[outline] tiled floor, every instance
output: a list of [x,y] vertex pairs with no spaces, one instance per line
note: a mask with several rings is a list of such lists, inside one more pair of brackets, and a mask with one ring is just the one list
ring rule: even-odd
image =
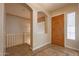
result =
[[24,45],[20,45],[10,48],[9,48],[6,50],[7,54],[7,56],[79,56],[79,51],[73,50],[68,48],[60,47],[62,46],[52,45],[47,45],[41,48],[36,50],[37,51],[32,52],[31,48],[28,48],[30,47],[26,44],[22,44]]

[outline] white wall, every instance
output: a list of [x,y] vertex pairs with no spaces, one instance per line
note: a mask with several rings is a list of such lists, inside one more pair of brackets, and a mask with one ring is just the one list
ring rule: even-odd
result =
[[[79,43],[78,45],[79,41],[79,21],[78,17],[79,17],[78,13],[79,13],[78,9],[78,5],[76,4],[71,4],[69,5],[64,7],[56,10],[52,12],[51,17],[62,14],[66,15],[65,16],[64,20],[65,18],[64,22],[66,23],[64,24],[65,28],[65,47],[71,48],[74,49],[79,50]],[[72,12],[75,11],[76,13],[76,21],[75,19],[76,23],[75,26],[76,24],[76,39],[74,40],[68,40],[66,37],[66,33],[67,29],[66,31],[67,27],[66,29],[67,25],[66,27],[67,23],[66,14],[70,12]]]
[[32,44],[33,42],[32,46],[32,50],[36,50],[35,49],[37,46],[37,40],[38,42],[37,37],[37,31],[36,33],[37,29],[37,11],[35,10],[33,10],[33,16],[32,14],[33,18],[33,21],[32,19],[33,23],[33,31],[32,29],[33,33],[33,40]]
[[[33,45],[33,50],[35,50],[46,45],[51,43],[50,36],[51,35],[47,35],[51,33],[49,33],[50,29],[48,29],[47,33],[42,33],[38,34],[37,29],[38,25],[37,27],[37,14],[39,11],[44,12],[47,16],[47,22],[48,20],[47,24],[49,23],[50,17],[49,17],[47,12],[39,6],[37,5],[39,4],[28,4],[33,10],[33,43],[32,41]],[[46,26],[48,27],[47,28],[51,25],[50,24]]]
[[44,21],[42,22],[37,23],[37,33],[45,33],[45,22]]
[[29,44],[30,46],[31,44],[31,40],[32,42],[31,37],[31,31],[30,33],[31,29],[31,25],[30,27],[31,23],[29,20],[24,20],[23,24],[24,28],[23,32],[24,31],[25,32],[24,35],[24,39],[25,43]]
[[[45,33],[45,29],[43,28],[45,28],[45,24],[43,23],[37,23],[37,11],[34,10],[33,13],[33,21],[34,19],[33,24],[33,50],[35,50],[48,44],[50,44],[50,40],[48,34],[48,33],[49,32]],[[47,18],[47,20],[48,20],[48,19]]]
[[[10,47],[16,45],[22,44],[23,42],[23,23],[22,25],[23,20],[22,22],[23,19],[21,19],[15,16],[7,15],[6,16],[6,33],[7,39],[6,37],[7,45],[5,46]],[[15,39],[13,39],[14,36]]]
[[[46,45],[51,43],[50,32],[50,27],[49,29],[50,23],[48,23],[49,21],[49,17],[47,17],[46,21],[44,22],[41,22],[37,23],[37,33],[36,31],[37,36],[36,39],[37,39],[36,43],[37,43],[35,48],[34,49],[34,50],[42,47]],[[47,22],[47,26],[46,25],[47,29],[47,32],[45,34],[45,28],[46,30],[45,26],[45,22],[46,22]]]
[[9,33],[18,33],[23,32],[23,24],[22,23],[24,19],[20,19],[19,17],[8,15],[6,15],[6,32]]
[[4,34],[5,36],[4,32],[5,34],[4,29],[4,4],[1,4],[0,2],[0,55],[4,55],[4,53],[5,47],[4,49],[5,45],[4,46],[5,43],[4,38],[5,38]]
[[34,50],[44,46],[50,43],[48,37],[48,33],[45,33],[45,22],[40,22],[38,23],[37,24],[37,33],[36,33],[37,35],[36,40],[37,38],[36,44],[36,48],[35,46]]

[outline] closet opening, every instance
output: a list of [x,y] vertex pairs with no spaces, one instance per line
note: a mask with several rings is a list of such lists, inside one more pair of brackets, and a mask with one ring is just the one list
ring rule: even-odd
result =
[[6,35],[6,39],[5,43],[6,47],[6,49],[5,53],[6,51],[5,55],[14,55],[12,56],[16,55],[14,56],[20,55],[24,55],[22,56],[27,55],[31,55],[32,53],[32,10],[27,4],[21,3],[6,3],[5,6],[5,14],[6,24],[5,25],[6,29],[5,27]]

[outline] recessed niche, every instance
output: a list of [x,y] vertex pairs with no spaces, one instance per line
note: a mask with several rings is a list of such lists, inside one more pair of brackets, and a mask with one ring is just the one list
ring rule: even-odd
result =
[[43,12],[39,11],[37,15],[37,19],[38,27],[37,31],[40,33],[47,33],[47,15]]

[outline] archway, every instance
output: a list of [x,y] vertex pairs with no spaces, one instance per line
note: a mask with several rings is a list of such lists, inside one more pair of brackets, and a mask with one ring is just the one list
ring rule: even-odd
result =
[[6,46],[6,55],[28,55],[32,54],[32,10],[27,4],[21,3],[22,4],[18,3],[6,3],[5,6],[5,13],[6,19],[5,17],[6,21],[6,26],[5,24],[6,29],[5,27],[6,33],[6,42],[5,40]]

